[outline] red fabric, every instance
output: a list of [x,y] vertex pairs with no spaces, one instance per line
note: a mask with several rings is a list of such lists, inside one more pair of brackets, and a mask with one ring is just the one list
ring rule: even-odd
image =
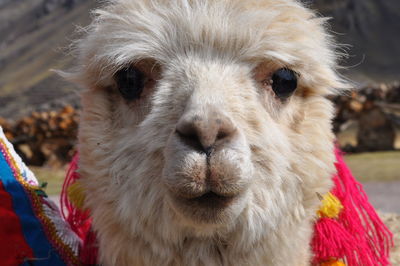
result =
[[98,246],[96,233],[94,231],[90,230],[85,237],[82,245],[83,247],[80,252],[80,257],[84,265],[93,265],[97,263],[98,251]]
[[368,198],[363,189],[361,184],[356,181],[344,161],[340,150],[336,149],[335,153],[337,161],[335,165],[338,173],[333,177],[334,187],[331,192],[341,201],[343,208],[337,219],[329,218],[321,218],[316,222],[314,236],[312,242],[312,248],[314,252],[314,264],[318,264],[333,259],[331,258],[339,259],[345,262],[347,266],[357,266],[361,265],[366,266],[390,265],[389,258],[389,251],[393,244],[392,234],[381,220],[368,200]]
[[33,258],[34,256],[33,252],[29,245],[26,242],[23,233],[21,224],[19,218],[16,214],[13,209],[13,205],[11,196],[5,189],[2,182],[0,180],[0,255],[1,265],[19,265],[23,263],[26,258]]

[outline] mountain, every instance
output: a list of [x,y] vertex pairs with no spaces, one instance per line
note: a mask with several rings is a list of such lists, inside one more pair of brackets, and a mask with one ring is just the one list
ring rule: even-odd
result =
[[51,108],[70,98],[71,103],[77,102],[76,88],[65,82],[49,69],[64,69],[72,64],[72,57],[67,55],[69,46],[72,40],[76,38],[75,32],[78,26],[86,26],[91,20],[89,11],[96,6],[95,2],[90,0],[0,0],[0,117],[15,118],[37,108]]
[[[68,55],[68,47],[73,39],[77,38],[76,30],[77,26],[86,26],[90,21],[90,10],[97,6],[96,2],[91,0],[0,0],[0,116],[14,119],[35,109],[47,109],[57,107],[67,102],[77,106],[78,102],[75,86],[65,82],[48,69],[66,69],[73,64],[72,57]],[[332,17],[330,21],[332,30],[340,43],[349,44],[349,59],[340,63],[346,67],[344,74],[363,83],[400,80],[400,0],[303,0],[312,8],[318,10],[322,15]]]

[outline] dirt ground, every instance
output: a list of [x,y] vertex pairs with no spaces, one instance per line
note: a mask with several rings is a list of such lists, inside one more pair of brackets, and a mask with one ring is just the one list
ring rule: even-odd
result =
[[378,210],[384,213],[395,213],[400,214],[400,179],[395,181],[385,182],[376,181],[368,182],[363,182],[363,187],[368,196],[368,198],[372,205]]
[[385,223],[389,228],[392,232],[394,236],[394,246],[392,250],[391,251],[391,262],[393,266],[399,266],[400,264],[400,216],[399,214],[381,213],[380,215]]

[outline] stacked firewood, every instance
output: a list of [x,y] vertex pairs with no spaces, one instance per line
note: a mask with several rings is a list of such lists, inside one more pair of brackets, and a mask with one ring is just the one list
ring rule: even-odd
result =
[[72,106],[66,106],[60,110],[54,111],[32,112],[30,116],[25,117],[13,124],[4,119],[0,119],[0,123],[6,136],[27,164],[32,165],[47,165],[57,167],[62,165],[70,161],[73,155],[76,141],[78,122],[78,113]]
[[396,82],[389,85],[385,84],[378,86],[367,86],[358,90],[353,91],[350,95],[344,96],[339,96],[333,99],[336,105],[337,111],[336,117],[334,121],[334,129],[337,134],[344,131],[351,125],[357,124],[357,147],[350,147],[350,151],[363,151],[390,150],[394,149],[394,145],[396,136],[396,129],[400,124],[400,83]]
[[[390,150],[394,148],[396,129],[400,124],[400,83],[394,83],[390,85],[368,86],[344,96],[338,96],[332,99],[336,106],[337,113],[334,123],[334,130],[338,134],[344,131],[352,124],[357,124],[357,131],[356,136],[357,142],[356,146],[346,147],[347,151],[361,151]],[[47,165],[57,167],[68,163],[74,154],[77,134],[78,120],[78,111],[69,105],[57,111],[34,112],[14,123],[9,122],[0,118],[0,125],[8,138],[13,144],[26,163],[30,165]]]

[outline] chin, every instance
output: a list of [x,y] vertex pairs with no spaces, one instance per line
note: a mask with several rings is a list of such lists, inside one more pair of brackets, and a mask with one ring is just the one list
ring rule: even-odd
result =
[[231,196],[221,196],[213,192],[207,192],[201,196],[194,198],[184,198],[173,195],[168,195],[167,201],[173,212],[180,218],[179,220],[186,226],[193,227],[206,226],[207,229],[214,228],[219,228],[223,227],[227,228],[233,226],[235,222],[246,206],[247,193],[242,193],[241,195]]

